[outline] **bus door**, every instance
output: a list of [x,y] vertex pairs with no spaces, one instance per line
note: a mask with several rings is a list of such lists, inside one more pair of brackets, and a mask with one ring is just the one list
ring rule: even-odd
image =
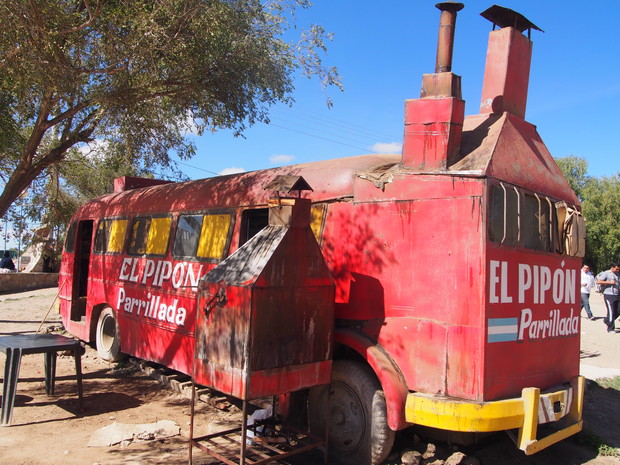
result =
[[88,285],[88,280],[92,242],[93,226],[94,220],[86,220],[78,222],[76,238],[73,275],[72,292],[71,320],[78,321],[85,321],[86,313],[86,305]]

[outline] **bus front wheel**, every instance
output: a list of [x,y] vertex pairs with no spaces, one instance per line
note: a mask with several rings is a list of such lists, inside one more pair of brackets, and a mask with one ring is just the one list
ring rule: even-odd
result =
[[120,334],[114,311],[109,307],[105,307],[101,313],[98,320],[96,335],[96,346],[98,354],[101,358],[107,361],[114,362],[118,361],[121,357],[120,344]]
[[394,443],[395,433],[387,424],[387,413],[385,397],[378,380],[369,367],[359,362],[346,360],[333,361],[331,384],[327,387],[311,388],[309,398],[309,418],[311,429],[319,433],[327,426],[329,431],[328,440],[330,455],[334,454],[341,463],[369,464],[373,465],[381,463],[389,454]]

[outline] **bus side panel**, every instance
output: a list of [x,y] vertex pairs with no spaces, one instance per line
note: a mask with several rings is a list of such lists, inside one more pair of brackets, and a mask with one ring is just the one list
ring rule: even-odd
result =
[[[483,242],[480,236],[480,225],[483,220],[480,197],[475,195],[461,196],[462,192],[456,188],[452,198],[432,198],[411,202],[412,211],[407,240],[402,243],[397,255],[402,258],[401,273],[391,275],[399,278],[399,288],[386,294],[395,297],[399,301],[390,302],[388,314],[393,315],[408,305],[413,307],[412,315],[417,320],[416,324],[403,326],[396,319],[393,326],[408,333],[401,340],[407,354],[399,363],[404,369],[409,389],[477,400],[483,398],[483,341],[484,331],[482,307],[483,293]],[[385,345],[383,334],[379,342]]]
[[487,400],[520,395],[522,388],[530,386],[545,388],[564,382],[579,374],[580,328],[580,259],[571,257],[519,252],[515,250],[489,245],[488,257],[487,324],[485,391]]
[[136,357],[155,362],[189,375],[192,369],[194,348],[194,335],[196,304],[195,295],[181,295],[154,289],[150,290],[138,286],[126,284],[122,286],[110,285],[106,286],[111,305],[117,315],[122,341],[121,350]]
[[[362,204],[344,203],[330,205],[323,240],[323,250],[337,283],[337,319],[361,321],[365,333],[384,348],[402,371],[409,389],[446,394],[473,399],[482,399],[483,344],[485,327],[482,320],[483,272],[480,196],[461,196],[460,186],[456,185],[452,193],[457,198],[431,198],[405,202],[389,202]],[[433,195],[430,182],[427,186],[427,195]]]

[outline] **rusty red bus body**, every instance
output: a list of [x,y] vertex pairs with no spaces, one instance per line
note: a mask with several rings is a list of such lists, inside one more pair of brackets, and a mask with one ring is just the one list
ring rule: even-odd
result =
[[[264,211],[272,194],[263,188],[277,175],[301,175],[312,188],[313,229],[336,284],[334,360],[352,357],[371,368],[385,395],[386,421],[392,431],[414,424],[468,432],[520,429],[518,445],[529,454],[581,429],[582,380],[579,376],[580,308],[577,278],[583,251],[583,237],[569,237],[566,227],[572,218],[579,222],[579,202],[532,125],[523,120],[525,100],[516,111],[495,106],[458,121],[459,96],[431,96],[407,102],[404,155],[372,155],[330,160],[188,182],[152,186],[118,192],[90,201],[76,213],[62,262],[59,285],[62,317],[68,332],[94,344],[98,317],[103,309],[110,306],[117,319],[121,351],[190,374],[194,362],[196,291],[199,279],[248,239],[252,230],[264,227]],[[223,255],[214,260],[189,260],[174,254],[174,242],[181,214],[216,214],[230,219],[222,242]],[[128,254],[132,220],[144,217],[169,219],[164,248],[156,253]],[[128,220],[122,249],[114,253],[95,253],[96,233],[103,219]],[[569,417],[570,423],[561,435],[537,440],[536,425]],[[510,27],[491,32],[493,38],[508,33],[522,35]]]

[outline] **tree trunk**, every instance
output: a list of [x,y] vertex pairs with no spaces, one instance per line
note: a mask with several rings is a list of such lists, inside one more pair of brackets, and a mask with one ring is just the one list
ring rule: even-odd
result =
[[19,170],[19,169],[12,173],[1,194],[0,195],[0,217],[4,217],[13,203],[32,182],[41,171],[34,173],[34,169],[28,170]]

